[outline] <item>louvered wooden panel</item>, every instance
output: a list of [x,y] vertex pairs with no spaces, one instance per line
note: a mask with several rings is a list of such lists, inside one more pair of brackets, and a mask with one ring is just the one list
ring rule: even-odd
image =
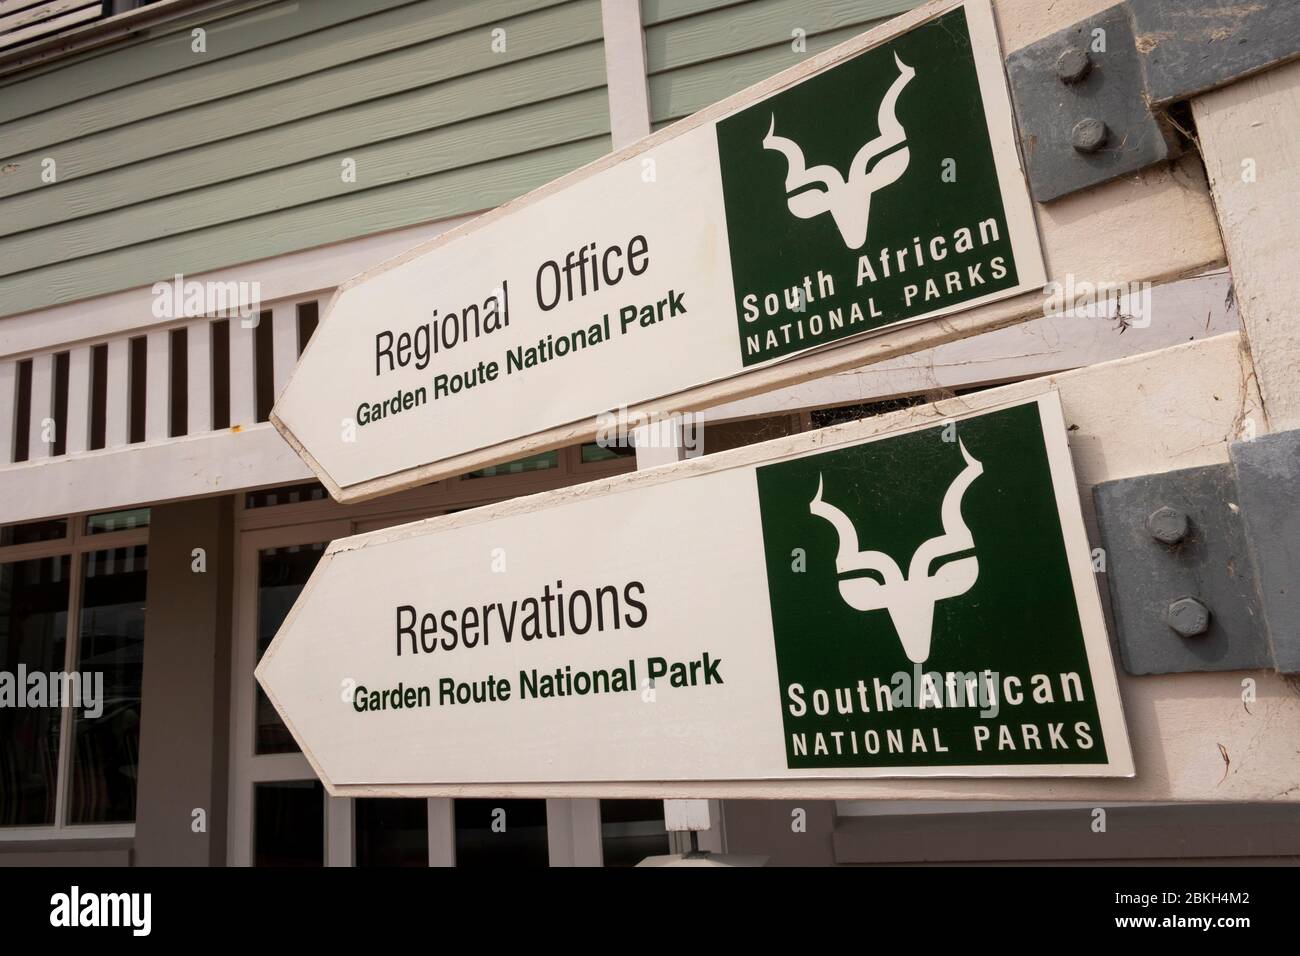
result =
[[4,0],[0,5],[0,49],[7,49],[47,37],[66,29],[97,18],[103,13],[104,3],[84,0],[46,0],[34,3],[29,0]]

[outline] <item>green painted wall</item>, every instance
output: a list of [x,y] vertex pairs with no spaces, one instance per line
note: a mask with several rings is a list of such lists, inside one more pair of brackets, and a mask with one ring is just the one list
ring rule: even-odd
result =
[[[274,0],[252,1],[0,81],[0,316],[151,283],[176,272],[195,273],[496,206],[609,151],[610,141],[599,0]],[[191,50],[194,26],[206,30],[206,53]],[[342,182],[342,159],[356,160],[356,183]],[[55,160],[56,182],[42,182],[42,161]],[[505,52],[492,49],[495,28],[505,30]]]
[[[642,19],[645,26],[652,126],[657,129],[743,89],[920,4],[918,0],[660,0],[641,0]],[[793,50],[796,28],[805,32],[806,53]]]
[[[611,149],[599,0],[250,0],[159,27],[140,36],[0,79],[0,316],[152,283],[180,271],[190,274],[493,207],[598,157]],[[643,0],[653,125],[657,128],[714,102],[917,4],[912,0]],[[357,182],[342,182],[343,158],[357,161]],[[807,53],[790,49],[795,28],[807,32]],[[205,29],[206,53],[193,51],[191,29]],[[492,50],[492,29],[505,29],[506,52]],[[46,158],[55,162],[56,182],[41,180]]]

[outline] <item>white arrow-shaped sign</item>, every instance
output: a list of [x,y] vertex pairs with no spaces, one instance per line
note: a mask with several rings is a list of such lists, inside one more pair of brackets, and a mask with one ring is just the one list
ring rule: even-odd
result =
[[446,234],[343,285],[337,293],[272,414],[273,422],[340,501],[369,497],[596,435],[602,414],[659,401],[680,409],[742,395],[746,373],[870,334],[1042,287],[1044,274],[1034,217],[1019,161],[999,47],[988,0],[965,0],[928,6]]
[[459,785],[584,785],[596,795],[609,783],[919,776],[1118,776],[1132,774],[1132,764],[1057,397],[1041,398],[884,434],[870,421],[333,542],[258,667],[257,678],[331,793],[449,794]]

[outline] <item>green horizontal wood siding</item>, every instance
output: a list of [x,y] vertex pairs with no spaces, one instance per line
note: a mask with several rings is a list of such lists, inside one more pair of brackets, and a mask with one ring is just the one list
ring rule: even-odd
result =
[[[190,26],[0,85],[0,173],[0,314],[11,314],[148,283],[178,272],[199,272],[495,206],[609,151],[609,124],[599,0],[356,0],[352,3],[256,4],[211,22],[206,40],[212,59],[189,53]],[[13,94],[56,106],[21,115]],[[41,182],[42,159],[55,160],[57,182]],[[356,161],[356,182],[343,182],[343,159]],[[505,51],[493,50],[493,30],[504,29]],[[90,71],[104,78],[95,93]]]
[[[688,115],[860,33],[919,4],[921,0],[749,0],[740,3],[723,0],[642,0],[652,123],[657,128]],[[800,30],[807,49],[798,52],[793,46]]]
[[22,273],[0,280],[0,298],[8,310],[10,302],[47,304],[83,298],[85,288],[122,289],[146,284],[179,272],[191,274],[217,266],[211,262],[213,247],[239,249],[241,262],[264,258],[439,218],[428,211],[459,207],[465,194],[473,194],[483,209],[498,205],[610,152],[609,135],[595,139],[538,151],[521,162],[516,158],[459,169],[444,177],[426,177],[383,188],[345,194],[325,202],[219,226],[172,239],[167,238]]

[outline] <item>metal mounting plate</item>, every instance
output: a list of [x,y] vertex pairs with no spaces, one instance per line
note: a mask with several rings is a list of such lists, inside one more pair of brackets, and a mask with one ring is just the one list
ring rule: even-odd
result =
[[[1126,8],[1121,3],[1008,55],[1006,65],[1031,190],[1035,199],[1044,202],[1128,174],[1173,156],[1173,138],[1147,107],[1143,74]],[[1075,147],[1075,126],[1089,119],[1102,121],[1109,131],[1103,144],[1090,153]],[[1085,55],[1091,65],[1081,77],[1070,82],[1060,79],[1058,62],[1066,51]]]
[[1257,586],[1275,666],[1284,673],[1300,673],[1300,429],[1235,443],[1230,448],[1230,458],[1235,469],[1238,499],[1257,578]]
[[[1274,664],[1267,640],[1232,467],[1225,464],[1117,480],[1097,485],[1093,493],[1107,566],[1107,578],[1118,641],[1125,670],[1131,675],[1272,668]],[[1181,637],[1168,623],[1169,604],[1188,595],[1197,598],[1211,610],[1208,632],[1194,637]],[[1179,543],[1169,546],[1156,540],[1146,526],[1147,517],[1163,506],[1178,509],[1189,517],[1189,534]]]
[[1154,108],[1193,96],[1286,61],[1300,54],[1300,4],[1294,0],[1265,0],[1261,2],[1231,2],[1207,0],[1128,0],[1136,35],[1136,47],[1143,64],[1148,99]]

